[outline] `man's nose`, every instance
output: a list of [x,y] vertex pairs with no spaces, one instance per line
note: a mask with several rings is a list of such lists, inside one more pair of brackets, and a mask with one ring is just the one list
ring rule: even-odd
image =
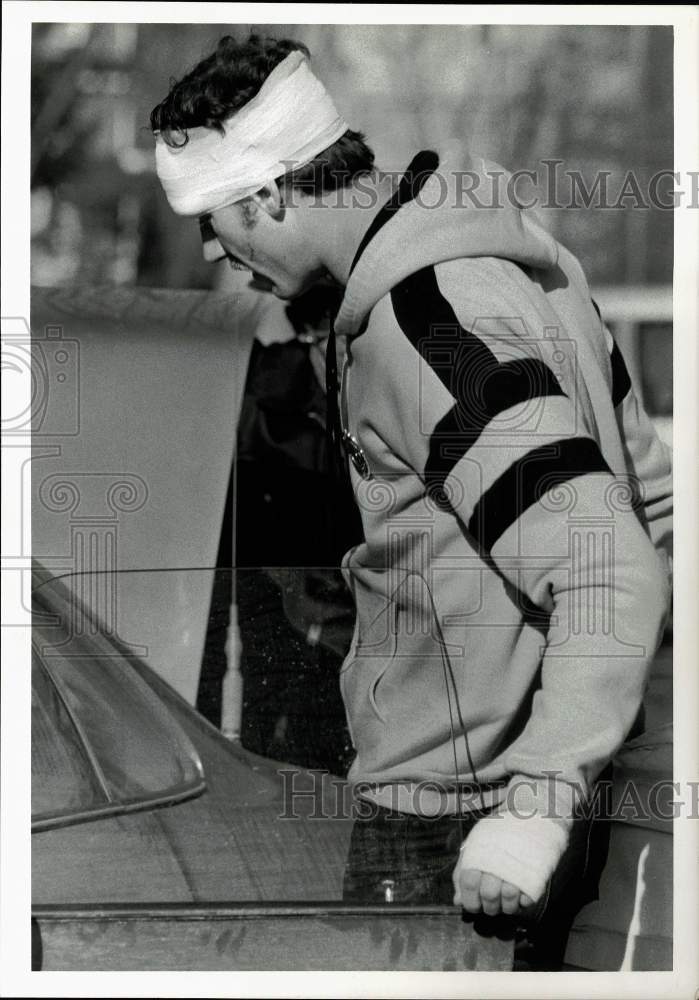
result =
[[226,258],[226,254],[220,242],[216,237],[205,239],[202,244],[203,250],[203,256],[205,261],[213,263]]

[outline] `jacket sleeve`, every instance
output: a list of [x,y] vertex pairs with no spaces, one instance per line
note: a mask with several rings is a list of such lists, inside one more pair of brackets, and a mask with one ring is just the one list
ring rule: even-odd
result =
[[[652,659],[662,634],[669,592],[667,575],[626,486],[609,469],[575,395],[585,387],[557,379],[546,359],[525,347],[520,355],[511,347],[518,333],[509,319],[496,320],[486,332],[461,329],[452,314],[453,348],[450,375],[441,374],[427,356],[424,339],[412,338],[419,378],[406,378],[395,358],[386,373],[386,389],[396,413],[396,442],[410,466],[422,477],[432,501],[453,513],[483,557],[527,601],[548,614],[548,631],[542,638],[541,685],[534,695],[528,723],[506,752],[505,763],[513,785],[522,785],[521,807],[549,801],[551,779],[555,779],[559,808],[569,813],[576,798],[589,794],[594,779],[623,743],[640,707]],[[405,335],[427,295],[434,295],[434,278],[393,295],[395,322]],[[645,501],[653,506],[653,486]]]
[[625,453],[628,471],[637,482],[639,498],[642,506],[641,515],[653,543],[666,567],[671,568],[673,539],[672,532],[673,496],[671,450],[659,437],[652,422],[639,400],[621,352],[605,326],[604,330],[609,351],[612,382],[612,394],[617,422]]

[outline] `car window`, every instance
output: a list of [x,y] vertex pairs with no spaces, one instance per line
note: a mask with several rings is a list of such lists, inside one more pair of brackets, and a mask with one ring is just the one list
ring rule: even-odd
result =
[[77,731],[64,704],[38,657],[34,655],[32,659],[31,723],[32,727],[31,769],[32,791],[32,814],[38,817],[85,810],[105,805],[108,799],[91,765]]
[[72,627],[77,599],[60,580],[52,580],[33,592],[34,611],[32,685],[32,829],[77,822],[106,813],[120,812],[162,804],[196,794],[205,788],[203,768],[196,749],[179,724],[136,671],[125,654],[97,629],[76,634]]

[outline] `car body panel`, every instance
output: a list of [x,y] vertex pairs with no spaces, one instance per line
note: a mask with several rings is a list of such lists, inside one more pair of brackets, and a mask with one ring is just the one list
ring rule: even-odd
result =
[[149,908],[147,912],[97,910],[78,913],[41,909],[36,912],[42,925],[43,969],[94,970],[276,970],[509,971],[512,967],[512,941],[480,935],[450,907],[326,907],[220,907]]
[[67,572],[79,598],[109,627],[118,628],[120,637],[194,705],[207,621],[212,576],[180,574],[150,594],[143,578],[128,581],[112,571],[211,567],[215,561],[249,357],[257,318],[246,295],[171,289],[77,286],[32,289],[31,298],[32,425],[32,553],[55,575]]
[[668,641],[663,644],[656,655],[645,699],[646,732],[624,745],[615,759],[611,803],[613,819],[610,825],[609,851],[599,887],[598,898],[580,911],[572,928],[566,951],[566,961],[573,966],[593,970],[660,971],[673,969],[673,826],[674,804],[678,786],[673,786],[673,741],[672,708],[673,667],[672,644]]

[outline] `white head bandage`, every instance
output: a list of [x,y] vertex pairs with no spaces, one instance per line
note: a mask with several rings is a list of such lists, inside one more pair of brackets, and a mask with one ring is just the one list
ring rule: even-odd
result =
[[255,97],[223,123],[224,133],[205,127],[187,129],[188,142],[178,147],[169,146],[160,134],[156,134],[156,168],[170,205],[177,214],[192,216],[215,210],[253,194],[271,180],[307,163],[342,136],[348,128],[321,82],[314,76],[304,55],[295,50],[273,69]]

